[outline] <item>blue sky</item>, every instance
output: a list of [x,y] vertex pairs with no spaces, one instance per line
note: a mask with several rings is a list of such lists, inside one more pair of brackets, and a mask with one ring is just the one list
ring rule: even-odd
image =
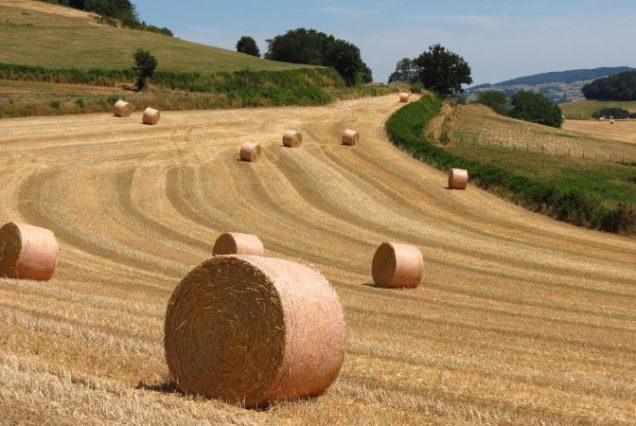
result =
[[320,0],[301,1],[279,0],[260,1],[148,0],[133,0],[142,19],[155,25],[170,27],[180,38],[234,50],[236,42],[241,35],[250,35],[255,38],[262,52],[267,51],[266,39],[298,27],[314,28],[352,42],[360,47],[364,61],[372,68],[375,80],[385,81],[399,59],[417,56],[432,44],[439,43],[464,57],[472,68],[474,83],[495,82],[524,75],[568,69],[626,65],[636,66],[636,1],[615,0],[605,7],[601,1],[543,0],[530,2],[489,0],[477,2],[465,0],[445,1],[400,0],[396,1]]

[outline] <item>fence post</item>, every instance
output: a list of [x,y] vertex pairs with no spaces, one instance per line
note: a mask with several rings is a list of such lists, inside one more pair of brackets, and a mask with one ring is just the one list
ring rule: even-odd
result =
[[572,156],[571,155],[571,150],[572,149],[568,148],[568,157]]

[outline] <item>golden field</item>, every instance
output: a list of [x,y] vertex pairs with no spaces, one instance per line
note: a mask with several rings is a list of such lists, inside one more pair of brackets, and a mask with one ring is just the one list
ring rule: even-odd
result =
[[636,145],[636,120],[615,120],[613,124],[608,120],[566,120],[563,126],[566,130],[577,133],[584,136],[615,141],[632,145]]
[[[636,146],[624,144],[621,138],[628,133],[627,127],[636,130],[636,121],[620,123],[614,130],[608,122],[598,121],[566,120],[562,129],[526,122],[500,115],[485,106],[477,104],[459,105],[455,111],[446,111],[449,117],[446,124],[451,142],[468,144],[474,142],[483,145],[487,144],[544,153],[577,158],[607,159],[631,161],[636,161]],[[611,137],[608,132],[613,130],[618,137]],[[589,131],[592,127],[599,131]]]
[[[347,423],[352,424],[532,424],[579,423],[628,424],[636,422],[636,239],[577,228],[521,209],[473,186],[466,191],[447,191],[446,175],[405,155],[386,140],[383,123],[400,105],[395,96],[341,102],[323,107],[164,112],[159,126],[142,126],[139,111],[127,120],[105,114],[0,120],[0,221],[23,221],[53,229],[61,246],[57,273],[49,283],[0,279],[0,418],[4,423],[65,424]],[[209,256],[216,236],[230,230],[254,233],[262,238],[270,255],[310,263],[332,282],[344,308],[347,327],[346,358],[339,378],[325,395],[309,401],[290,402],[262,411],[181,395],[170,385],[163,353],[163,321],[167,300],[182,276]],[[426,267],[423,283],[416,290],[400,291],[371,287],[370,264],[376,246],[386,240],[416,244],[423,252]],[[258,163],[238,162],[238,147],[247,140],[262,143],[265,152]],[[303,131],[305,141],[300,149],[282,149],[280,139],[287,127]],[[354,148],[339,145],[342,130],[349,127],[360,130],[361,140]]]

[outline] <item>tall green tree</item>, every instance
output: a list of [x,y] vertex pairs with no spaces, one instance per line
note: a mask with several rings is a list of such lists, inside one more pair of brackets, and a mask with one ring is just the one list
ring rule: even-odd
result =
[[260,51],[255,40],[249,36],[242,36],[238,41],[236,45],[236,51],[242,53],[257,57],[260,57]]
[[431,45],[428,51],[421,54],[415,61],[417,73],[417,81],[420,81],[426,89],[434,91],[443,96],[447,96],[463,92],[462,85],[472,83],[471,70],[469,65],[462,57],[455,53],[448,51],[439,44]]
[[359,48],[351,43],[312,29],[298,28],[267,40],[268,48],[265,58],[273,60],[305,64],[326,66],[335,68],[349,86],[359,82],[370,82],[372,78],[371,69],[362,61]]
[[403,58],[396,64],[396,68],[394,72],[389,76],[388,83],[414,83],[417,79],[417,69],[416,60],[408,58]]
[[154,73],[158,64],[157,60],[149,51],[139,48],[133,54],[135,64],[134,68],[137,78],[136,86],[138,91],[141,91],[145,87],[147,78],[151,78]]
[[511,117],[548,126],[559,128],[562,126],[563,120],[562,112],[559,106],[553,103],[542,94],[529,91],[520,90],[512,97],[511,101],[512,107],[509,113]]

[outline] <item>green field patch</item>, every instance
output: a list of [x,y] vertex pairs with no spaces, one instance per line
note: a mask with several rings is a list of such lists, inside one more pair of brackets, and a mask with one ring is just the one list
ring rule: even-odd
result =
[[511,200],[527,208],[576,225],[619,233],[636,233],[636,190],[632,182],[636,179],[636,170],[631,166],[560,156],[555,156],[515,149],[477,144],[442,145],[427,138],[424,131],[429,121],[441,111],[442,102],[434,96],[424,96],[420,101],[409,104],[393,114],[387,122],[386,129],[392,141],[414,157],[441,170],[447,170],[452,167],[468,169],[472,183]]

